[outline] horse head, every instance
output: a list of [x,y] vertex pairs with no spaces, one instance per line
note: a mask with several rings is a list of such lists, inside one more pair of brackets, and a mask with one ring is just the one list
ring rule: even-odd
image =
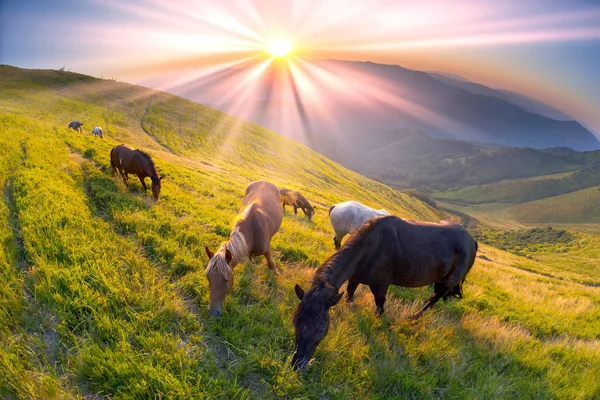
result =
[[161,188],[161,182],[164,177],[164,176],[159,177],[158,175],[153,175],[152,177],[151,175],[153,197],[158,201],[159,199]]
[[326,285],[313,287],[306,293],[301,289],[299,285],[295,285],[295,292],[301,303],[294,312],[293,323],[295,327],[296,345],[296,350],[293,356],[291,364],[294,369],[301,369],[305,368],[313,357],[317,347],[328,332],[330,321],[330,317],[329,312],[330,308],[337,304],[344,293],[338,293],[336,288],[332,285],[326,284]]
[[206,253],[209,258],[209,262],[206,271],[206,276],[209,283],[210,297],[209,314],[213,316],[221,316],[223,312],[223,306],[226,295],[231,291],[233,284],[233,271],[230,265],[233,259],[232,254],[226,246],[222,246],[216,253],[212,252],[206,245],[205,249]]

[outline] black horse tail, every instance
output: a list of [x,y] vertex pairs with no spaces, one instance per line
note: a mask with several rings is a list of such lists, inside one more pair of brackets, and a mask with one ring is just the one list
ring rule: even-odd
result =
[[334,205],[330,207],[328,213],[330,215],[332,211],[335,207],[335,205]]

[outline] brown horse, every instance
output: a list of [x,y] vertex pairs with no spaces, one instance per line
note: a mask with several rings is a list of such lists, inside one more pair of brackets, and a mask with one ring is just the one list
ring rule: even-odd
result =
[[306,293],[296,284],[295,291],[301,302],[294,314],[293,321],[296,332],[296,351],[292,360],[293,368],[304,368],[313,356],[317,346],[326,335],[329,325],[329,309],[341,299],[342,293],[337,292],[347,279],[347,301],[352,302],[357,285],[361,283],[370,286],[379,314],[383,313],[387,290],[390,284],[407,287],[417,287],[434,283],[434,294],[413,318],[417,318],[441,298],[462,297],[462,285],[475,260],[477,243],[462,225],[447,221],[437,224],[406,221],[394,216],[384,216],[371,219],[351,236],[342,248],[326,260],[314,275],[312,286]]
[[271,256],[270,240],[280,227],[282,220],[282,210],[280,204],[280,194],[278,188],[271,183],[264,181],[257,181],[250,184],[246,189],[245,196],[229,240],[223,243],[216,252],[212,252],[208,247],[205,248],[209,261],[206,271],[206,275],[209,282],[210,294],[209,312],[213,317],[222,315],[224,299],[231,290],[233,285],[233,268],[248,258],[263,255],[266,259],[268,267],[276,273],[276,265]]
[[299,192],[281,188],[280,191],[281,198],[282,210],[285,214],[285,206],[288,205],[292,206],[294,210],[294,214],[298,215],[297,214],[297,210],[299,207],[310,221],[314,213],[314,209],[305,197],[303,196]]
[[155,201],[159,199],[162,177],[159,175],[154,163],[149,155],[140,150],[133,150],[122,144],[113,148],[110,154],[112,171],[115,176],[117,169],[121,175],[126,185],[128,185],[128,173],[137,175],[145,191],[148,190],[144,180],[146,177],[150,177],[152,182],[152,191]]
[[82,123],[78,121],[71,121],[68,126],[68,129],[72,129],[76,131],[78,131],[82,133],[82,129],[83,123]]

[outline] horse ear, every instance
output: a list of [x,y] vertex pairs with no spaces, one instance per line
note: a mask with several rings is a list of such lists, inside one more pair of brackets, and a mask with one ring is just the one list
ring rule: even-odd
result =
[[297,283],[295,286],[295,292],[297,297],[302,301],[304,296],[304,291]]
[[342,292],[337,294],[332,297],[328,304],[329,307],[333,307],[334,306],[339,302],[342,297],[344,292]]
[[225,258],[227,263],[230,263],[232,260],[232,254],[229,249],[226,249],[225,254]]
[[209,258],[210,259],[214,256],[214,252],[211,251],[208,247],[209,246],[205,246],[205,250],[207,255]]

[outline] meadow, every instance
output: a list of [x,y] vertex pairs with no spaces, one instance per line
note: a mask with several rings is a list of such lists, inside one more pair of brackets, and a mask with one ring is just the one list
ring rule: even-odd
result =
[[[362,177],[293,142],[267,130],[180,98],[140,87],[58,71],[36,71],[0,66],[0,182],[4,191],[0,209],[0,273],[0,397],[9,398],[355,398],[551,398],[588,399],[600,397],[600,247],[597,235],[574,233],[557,257],[551,244],[527,249],[525,258],[484,244],[465,285],[465,299],[438,304],[415,323],[409,318],[430,295],[431,288],[391,288],[384,317],[377,317],[369,288],[359,287],[354,305],[342,303],[332,309],[332,326],[307,372],[295,372],[288,366],[295,345],[291,316],[297,301],[293,288],[296,283],[306,288],[316,267],[335,250],[326,210],[333,204],[351,198],[406,218],[437,221],[449,215],[414,197]],[[215,249],[227,236],[248,182],[265,178],[279,186],[299,190],[317,207],[312,222],[288,212],[272,243],[281,275],[269,272],[262,257],[236,266],[234,287],[221,318],[209,318],[205,245]],[[119,142],[149,151],[164,177],[160,202],[155,203],[133,178],[129,190],[109,169],[109,151]],[[73,118],[84,122],[84,134],[66,130]],[[104,141],[89,134],[94,124],[105,129]]]

